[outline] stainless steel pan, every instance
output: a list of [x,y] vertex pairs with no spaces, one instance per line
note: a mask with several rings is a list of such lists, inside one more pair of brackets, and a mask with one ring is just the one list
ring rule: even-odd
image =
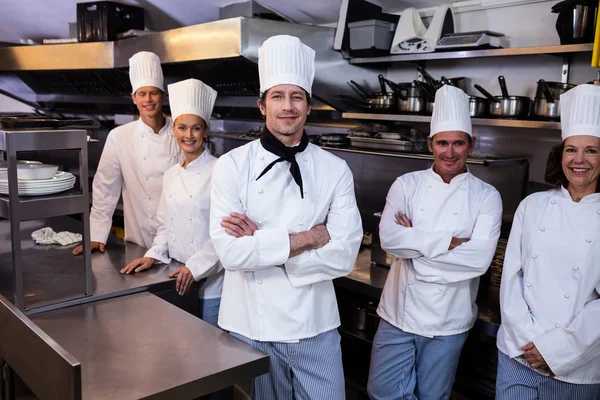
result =
[[474,84],[475,88],[479,91],[490,101],[489,106],[489,112],[493,117],[502,118],[515,118],[513,119],[526,118],[529,116],[531,105],[531,98],[524,96],[513,96],[509,95],[504,77],[499,75],[498,79],[502,92],[502,96],[493,96],[478,84]]

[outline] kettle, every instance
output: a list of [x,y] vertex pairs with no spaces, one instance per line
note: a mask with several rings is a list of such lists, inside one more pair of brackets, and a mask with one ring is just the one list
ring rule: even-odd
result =
[[558,14],[556,25],[556,29],[560,39],[561,44],[569,44],[592,43],[594,38],[598,2],[590,0],[566,0],[555,4],[552,8],[552,12]]

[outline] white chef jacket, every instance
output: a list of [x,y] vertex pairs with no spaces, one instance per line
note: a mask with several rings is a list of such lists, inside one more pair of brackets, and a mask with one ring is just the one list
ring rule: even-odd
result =
[[[399,258],[393,262],[384,288],[377,312],[384,320],[406,332],[428,337],[458,334],[469,330],[473,325],[477,315],[476,298],[480,276],[486,272],[492,260],[500,233],[502,212],[501,197],[496,189],[467,172],[457,175],[448,185],[431,169],[406,174],[396,179],[389,191],[379,227],[381,244],[384,250]],[[412,223],[411,229],[395,223],[395,213],[402,211]],[[448,250],[452,237],[471,239],[452,250]]]
[[124,211],[125,240],[150,248],[158,226],[156,215],[163,183],[163,175],[167,169],[178,162],[181,152],[172,135],[172,123],[167,117],[165,125],[157,134],[140,119],[113,129],[108,135],[93,182],[93,202],[90,214],[91,241],[106,243],[112,223],[112,217],[122,191]]
[[[257,181],[259,175],[267,165],[279,157],[263,148],[258,139],[223,155],[217,162],[213,172],[211,206],[211,237],[218,255],[226,271],[219,317],[219,326],[252,339],[262,341],[293,341],[318,335],[341,325],[332,280],[348,274],[353,268],[362,238],[362,225],[355,198],[352,172],[344,161],[312,144],[296,156],[304,184],[304,199],[291,175],[289,162],[280,162]],[[331,241],[323,247],[290,257],[289,234],[306,231],[326,222]],[[260,227],[251,237],[234,238],[226,233],[221,226],[221,220],[231,212],[243,213]]]
[[[532,194],[522,201],[516,212],[505,255],[500,293],[502,323],[497,338],[497,344],[500,351],[513,358],[523,354],[522,346],[533,342],[558,380],[580,384],[596,384],[600,382],[600,193],[586,195],[579,203],[574,202],[566,189],[562,189]],[[526,363],[521,356],[517,360]]]
[[196,281],[207,278],[200,288],[198,297],[208,299],[221,297],[224,272],[210,240],[209,230],[211,177],[216,159],[206,149],[198,158],[183,168],[181,162],[171,167],[164,175],[163,191],[157,213],[157,218],[159,226],[152,246],[144,256],[154,258],[166,264],[173,259],[185,264],[192,274]]

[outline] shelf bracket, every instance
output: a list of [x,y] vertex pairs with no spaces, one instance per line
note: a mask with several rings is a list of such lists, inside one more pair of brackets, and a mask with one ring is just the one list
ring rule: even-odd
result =
[[569,56],[563,56],[563,61],[561,73],[561,82],[564,83],[568,83],[569,77],[570,64],[571,60]]

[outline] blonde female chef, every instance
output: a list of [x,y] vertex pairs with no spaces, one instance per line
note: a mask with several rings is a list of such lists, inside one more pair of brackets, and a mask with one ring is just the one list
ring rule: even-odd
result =
[[170,276],[177,277],[176,288],[181,295],[187,292],[193,282],[206,278],[206,282],[201,285],[199,294],[200,300],[200,318],[216,326],[223,281],[223,270],[209,238],[209,219],[211,182],[212,170],[216,160],[205,148],[205,141],[208,130],[208,124],[218,92],[196,79],[189,79],[168,86],[169,99],[173,118],[173,135],[183,154],[183,160],[165,172],[161,200],[157,214],[159,225],[152,247],[143,258],[135,260],[120,271],[124,273],[138,272],[151,267],[156,260],[168,264],[172,258],[186,264],[174,272]]
[[532,194],[521,203],[516,213],[505,256],[500,293],[502,323],[497,338],[498,350],[497,399],[564,399],[587,400],[600,399],[600,156],[600,86],[580,85],[561,96],[562,143],[551,151],[546,170],[546,180],[558,188],[545,192]]

